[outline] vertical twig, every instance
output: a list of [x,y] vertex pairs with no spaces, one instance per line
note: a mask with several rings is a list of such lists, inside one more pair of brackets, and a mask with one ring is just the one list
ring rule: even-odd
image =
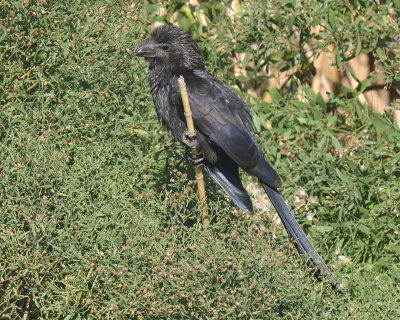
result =
[[[208,228],[209,222],[208,210],[206,202],[205,188],[203,176],[201,167],[195,165],[195,171],[197,183],[198,192],[198,196],[200,201],[201,209],[201,217],[204,230]],[[184,78],[180,75],[178,82],[182,99],[188,132],[191,134],[195,133],[195,131],[189,102],[185,83]],[[199,154],[198,148],[192,148],[192,152],[195,156]]]
[[23,314],[22,320],[28,320],[29,316],[30,308],[32,297],[32,293],[29,293],[28,295],[26,304],[24,313]]

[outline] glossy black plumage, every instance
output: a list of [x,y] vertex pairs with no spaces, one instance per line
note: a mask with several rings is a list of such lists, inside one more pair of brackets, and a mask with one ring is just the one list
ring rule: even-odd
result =
[[213,179],[232,199],[239,208],[243,210],[253,211],[251,199],[243,187],[239,177],[238,168],[242,168],[259,179],[277,211],[290,235],[294,238],[300,252],[306,255],[308,264],[328,276],[333,286],[337,287],[337,282],[300,227],[290,212],[277,189],[281,187],[281,181],[278,175],[264,158],[256,141],[252,125],[252,120],[249,108],[234,90],[217,79],[205,69],[204,60],[200,50],[196,44],[186,32],[174,26],[163,26],[154,30],[151,37],[139,44],[135,51],[135,55],[143,57],[149,62],[149,81],[151,92],[156,109],[159,121],[176,140],[181,141],[186,127],[177,79],[181,75],[185,79],[195,127],[198,132],[199,148],[204,158],[204,167]]

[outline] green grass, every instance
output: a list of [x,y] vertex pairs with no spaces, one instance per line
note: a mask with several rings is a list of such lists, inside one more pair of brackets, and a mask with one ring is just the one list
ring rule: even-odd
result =
[[[15,319],[28,315],[30,319],[158,319],[178,318],[201,319],[299,319],[310,318],[399,319],[399,221],[400,133],[388,117],[372,115],[354,99],[333,98],[328,106],[304,84],[304,92],[310,103],[306,105],[295,98],[294,91],[272,92],[273,103],[268,105],[247,97],[255,116],[256,128],[263,150],[284,181],[283,195],[295,209],[295,195],[301,186],[308,194],[295,214],[315,245],[346,289],[346,295],[341,295],[308,275],[303,260],[297,256],[283,228],[274,225],[269,214],[258,212],[252,217],[237,217],[221,191],[208,178],[206,182],[212,221],[209,234],[202,232],[193,179],[193,168],[187,163],[185,153],[158,124],[147,85],[146,64],[131,53],[148,32],[147,25],[156,18],[156,4],[134,5],[120,1],[75,2],[71,5],[56,1],[7,1],[0,6],[0,319]],[[231,85],[241,84],[234,80],[228,50],[239,50],[243,39],[234,44],[222,36],[225,29],[224,7],[211,0],[206,10],[214,24],[201,28],[181,10],[181,4],[172,1],[167,13],[179,12],[180,22],[200,44],[210,69]],[[254,17],[243,15],[238,18],[250,33]],[[352,260],[346,265],[338,258],[337,250]],[[225,44],[226,52],[215,52],[216,43]],[[265,228],[255,233],[254,223]],[[271,122],[271,130],[266,130],[265,119]],[[287,55],[289,63],[301,62]]]

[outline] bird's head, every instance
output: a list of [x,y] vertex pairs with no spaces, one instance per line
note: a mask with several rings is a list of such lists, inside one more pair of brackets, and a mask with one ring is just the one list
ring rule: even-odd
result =
[[204,60],[201,51],[189,34],[177,27],[169,25],[157,27],[153,32],[150,37],[142,41],[135,49],[135,56],[144,57],[149,63],[151,69],[172,69],[176,70],[182,69],[205,69]]

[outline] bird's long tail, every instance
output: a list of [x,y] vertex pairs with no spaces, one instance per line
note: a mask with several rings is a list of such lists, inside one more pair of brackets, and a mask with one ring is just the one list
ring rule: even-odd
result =
[[332,273],[316,250],[288,208],[283,198],[277,190],[260,181],[262,184],[273,205],[278,213],[286,229],[290,235],[295,241],[298,251],[306,257],[308,266],[314,270],[316,277],[320,278],[325,277],[330,281],[333,288],[338,290],[339,284]]

